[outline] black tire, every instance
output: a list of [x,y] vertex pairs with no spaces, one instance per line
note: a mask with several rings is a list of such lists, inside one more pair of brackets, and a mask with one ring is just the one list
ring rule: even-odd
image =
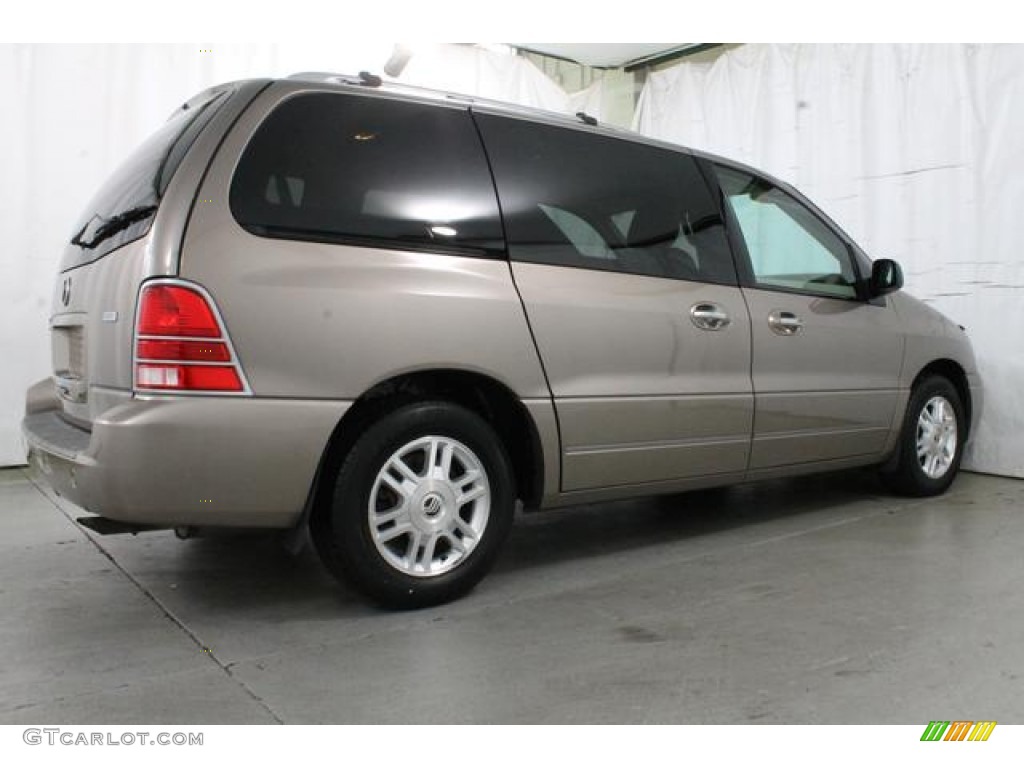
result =
[[[331,505],[312,518],[311,533],[318,552],[327,569],[376,603],[389,608],[414,609],[445,603],[468,593],[491,569],[509,532],[514,515],[515,493],[513,474],[504,447],[488,423],[471,411],[449,402],[421,402],[402,406],[373,423],[356,441],[333,478]],[[411,462],[422,456],[423,465],[413,470],[424,475],[416,491],[401,497],[384,479],[378,487],[378,476],[399,451],[429,437],[436,437],[459,453],[449,453],[449,476],[469,477],[468,468],[475,458],[489,492],[489,503],[466,502],[461,508],[453,500],[456,486],[438,481],[438,492],[426,480],[429,447],[403,455]],[[392,512],[379,510],[380,499],[390,494],[396,510],[416,507],[418,515],[405,515],[389,529],[409,528],[409,532],[377,545],[373,530],[383,528],[382,524],[371,525],[370,503],[375,503],[375,513],[387,516]],[[455,525],[453,515],[468,515],[475,525],[484,520],[477,536],[464,536],[461,526],[452,533],[434,534],[429,556],[419,537],[432,538],[419,527]],[[437,573],[412,574],[402,569],[414,567],[421,556]],[[410,567],[408,553],[401,563],[398,551],[407,548],[414,553]]]
[[[939,375],[931,375],[919,382],[911,393],[898,442],[896,457],[892,465],[882,471],[882,478],[888,487],[900,494],[918,497],[925,497],[938,495],[946,491],[953,481],[960,465],[967,429],[963,405],[958,391],[948,379]],[[924,412],[936,398],[942,398],[951,406],[955,419],[956,439],[952,460],[941,474],[931,475],[926,471],[918,452],[919,425]]]

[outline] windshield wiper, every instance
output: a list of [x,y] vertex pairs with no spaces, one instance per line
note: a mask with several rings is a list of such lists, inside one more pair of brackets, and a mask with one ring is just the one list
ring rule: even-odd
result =
[[[93,249],[100,243],[117,233],[126,229],[130,226],[151,216],[157,209],[157,205],[147,205],[135,207],[106,219],[97,215],[90,218],[83,227],[71,240],[71,244],[79,246],[85,249]],[[102,221],[91,238],[87,240],[81,239],[86,230],[96,218]]]

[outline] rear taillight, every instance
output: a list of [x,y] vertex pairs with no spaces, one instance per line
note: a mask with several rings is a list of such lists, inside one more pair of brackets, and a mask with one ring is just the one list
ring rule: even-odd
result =
[[135,362],[135,389],[168,392],[245,392],[246,388],[240,367],[234,355],[225,329],[209,297],[197,288],[177,283],[152,283],[143,287],[136,319]]
[[224,342],[198,341],[164,340],[148,338],[138,340],[137,355],[140,359],[173,360],[211,362],[226,362],[230,360],[230,351]]

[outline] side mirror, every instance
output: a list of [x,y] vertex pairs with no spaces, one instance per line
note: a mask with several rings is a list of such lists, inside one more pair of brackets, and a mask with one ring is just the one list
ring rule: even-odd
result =
[[904,281],[901,267],[896,261],[889,259],[880,259],[873,262],[871,275],[869,281],[869,293],[872,298],[879,297],[899,290],[903,287]]

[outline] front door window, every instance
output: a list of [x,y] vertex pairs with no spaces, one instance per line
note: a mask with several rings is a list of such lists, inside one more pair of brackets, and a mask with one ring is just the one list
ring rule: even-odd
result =
[[851,299],[857,298],[856,276],[849,249],[817,216],[791,196],[762,180],[745,173],[719,166],[718,175],[727,199],[737,220],[747,248],[754,286],[775,290],[779,289]]

